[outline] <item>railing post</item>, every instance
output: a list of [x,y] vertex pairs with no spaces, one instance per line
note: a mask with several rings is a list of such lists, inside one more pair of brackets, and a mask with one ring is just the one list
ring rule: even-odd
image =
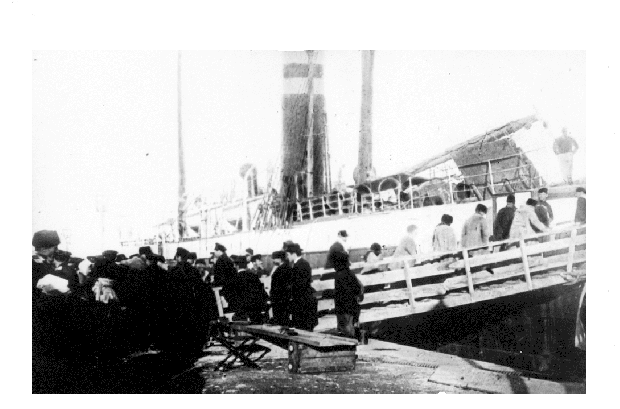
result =
[[494,184],[494,180],[492,171],[491,160],[487,161],[488,167],[488,172],[490,184],[490,190],[492,194],[495,194]]
[[338,210],[338,214],[341,215],[343,214],[342,205],[341,194],[339,193],[337,193]]
[[526,247],[524,239],[520,239],[519,244],[520,242],[520,247],[522,256],[522,260],[524,271],[525,277],[529,291],[533,289],[533,285],[531,279],[530,271],[529,267]]
[[468,251],[465,249],[463,249],[462,252],[465,266],[467,282],[470,295],[473,299],[474,295],[474,292],[473,279],[471,275],[471,269],[469,259]]
[[567,273],[571,273],[573,269],[573,265],[575,250],[576,245],[575,245],[577,229],[575,226],[571,231],[569,250],[568,257],[567,269]]
[[403,260],[404,266],[404,274],[407,287],[409,302],[411,308],[415,308],[415,301],[412,284],[411,283],[411,278],[408,266],[408,260],[404,261]]

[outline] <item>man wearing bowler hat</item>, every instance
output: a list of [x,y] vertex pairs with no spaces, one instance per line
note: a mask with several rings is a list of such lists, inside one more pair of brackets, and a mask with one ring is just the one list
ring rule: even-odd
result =
[[305,259],[301,257],[302,250],[298,244],[294,243],[287,246],[286,253],[291,269],[291,326],[300,329],[310,331],[318,324],[317,311],[318,304],[314,295],[315,289],[311,286],[312,280],[312,270],[310,264]]

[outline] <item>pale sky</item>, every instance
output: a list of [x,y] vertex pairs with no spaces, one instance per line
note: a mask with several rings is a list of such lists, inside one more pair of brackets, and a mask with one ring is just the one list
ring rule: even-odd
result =
[[[118,223],[133,223],[136,227],[156,225],[176,212],[178,167],[177,154],[177,53],[157,51],[87,52],[42,51],[33,53],[33,229],[71,229],[74,239],[73,247],[82,246],[86,252],[101,250],[101,215],[96,211],[98,204],[105,204],[108,229],[113,232]],[[585,52],[556,52],[376,51],[375,56],[373,122],[374,165],[379,176],[397,172],[466,139],[519,118],[539,112],[556,130],[567,125],[581,146],[576,159],[576,174],[585,175],[586,130],[585,125]],[[278,163],[282,131],[282,55],[276,51],[184,51],[182,55],[182,108],[187,180],[187,190],[217,198],[245,162],[257,164],[260,180],[267,167]],[[325,97],[332,162],[332,179],[336,179],[341,165],[345,181],[350,184],[357,158],[361,89],[361,56],[359,51],[327,51],[324,60]]]

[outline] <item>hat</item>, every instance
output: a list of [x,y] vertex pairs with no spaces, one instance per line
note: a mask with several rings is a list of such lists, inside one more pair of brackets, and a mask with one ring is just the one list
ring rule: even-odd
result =
[[375,251],[380,251],[382,249],[379,243],[374,243],[370,246],[370,250]]
[[283,251],[276,251],[272,253],[271,258],[274,259],[279,259],[284,260],[286,256],[286,253]]
[[129,255],[129,259],[131,259],[135,257],[138,257],[139,259],[140,255],[141,254],[134,254],[130,256]]
[[535,200],[531,198],[528,198],[526,202],[526,205],[532,206],[536,206],[538,202]]
[[188,258],[189,259],[196,260],[197,258],[197,254],[194,252],[190,252]]
[[35,248],[37,250],[45,248],[49,248],[57,246],[61,243],[58,235],[56,231],[48,230],[42,230],[37,232],[33,235],[32,244]]
[[580,192],[586,194],[586,189],[583,187],[577,187],[576,190],[576,192]]
[[165,262],[165,258],[158,254],[153,253],[146,255],[146,260],[150,261],[161,262]]
[[339,235],[342,237],[348,237],[347,231],[346,230],[342,230],[338,232],[338,236]]
[[300,247],[300,245],[296,243],[292,243],[287,245],[284,251],[288,253],[294,253],[300,256],[303,251]]
[[252,248],[248,248],[245,250],[247,254],[254,255],[254,252]]
[[293,244],[294,244],[292,240],[288,240],[283,242],[283,251],[285,251],[285,249],[286,249],[288,245]]
[[251,262],[255,262],[257,260],[262,260],[262,255],[258,254],[257,255],[253,255],[251,258]]
[[199,258],[201,259],[196,259],[195,264],[202,264],[206,265],[207,263],[205,258]]
[[221,245],[220,243],[216,243],[215,246],[215,251],[219,251],[226,252],[226,250],[227,250],[225,246]]
[[118,254],[116,257],[115,262],[120,262],[128,259],[127,258],[124,254]]
[[514,205],[515,201],[515,196],[513,194],[509,194],[506,199],[507,203],[513,203]]
[[69,260],[69,264],[79,265],[84,259],[75,257],[70,257]]
[[451,224],[453,222],[453,218],[452,216],[448,214],[443,214],[441,218],[441,222],[445,223],[446,224]]
[[152,250],[150,246],[143,246],[139,248],[139,255],[146,255],[153,254]]
[[175,254],[175,258],[180,256],[181,258],[185,259],[189,258],[190,252],[184,248],[182,247],[178,247]]
[[61,250],[57,250],[54,254],[54,259],[61,262],[65,262],[69,261],[70,257],[72,253],[65,251]]
[[541,193],[548,193],[548,189],[544,187],[542,189],[541,187],[538,191],[539,195]]
[[246,268],[247,266],[247,261],[245,257],[246,256],[238,256],[233,260],[234,262],[234,264],[240,268]]
[[117,256],[118,252],[114,250],[107,250],[102,253],[102,255],[103,257],[110,261],[115,261],[115,260]]
[[94,263],[96,260],[101,259],[102,259],[102,256],[87,256],[87,260],[91,262],[92,263]]

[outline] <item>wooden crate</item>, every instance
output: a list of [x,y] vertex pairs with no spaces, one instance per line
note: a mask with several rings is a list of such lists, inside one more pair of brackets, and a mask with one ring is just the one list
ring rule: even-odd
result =
[[289,362],[288,368],[290,373],[316,373],[355,370],[356,356],[356,345],[325,348],[320,348],[302,344],[294,341],[290,341],[288,350]]

